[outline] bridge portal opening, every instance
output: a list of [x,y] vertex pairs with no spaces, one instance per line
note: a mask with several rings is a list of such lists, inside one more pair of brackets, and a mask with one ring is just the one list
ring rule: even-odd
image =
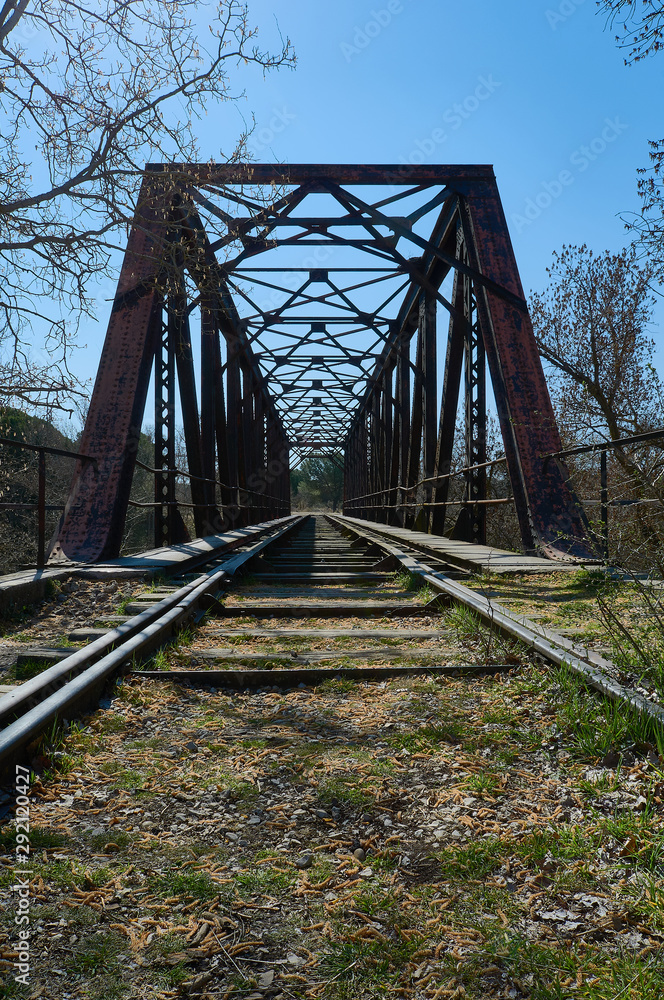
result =
[[[589,556],[588,527],[562,464],[544,458],[561,447],[492,167],[488,166],[173,164],[146,167],[80,449],[98,462],[76,470],[67,507],[51,547],[51,559],[94,561],[118,555],[136,469],[154,477],[154,540],[157,545],[185,540],[187,519],[200,536],[279,518],[290,512],[289,468],[312,455],[344,456],[344,514],[482,542],[485,537],[487,498],[487,385],[492,390],[502,439],[504,467],[524,549],[554,556]],[[464,466],[462,494],[449,490],[458,409],[463,410]],[[140,433],[151,385],[154,399],[154,465],[138,458]],[[176,467],[176,434],[181,425],[187,469]],[[184,505],[177,489],[183,478],[190,484]]]

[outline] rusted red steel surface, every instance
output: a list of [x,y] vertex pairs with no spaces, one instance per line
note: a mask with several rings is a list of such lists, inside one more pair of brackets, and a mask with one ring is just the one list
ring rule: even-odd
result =
[[[544,456],[560,450],[561,444],[492,168],[485,165],[172,164],[147,166],[80,450],[98,460],[98,471],[78,466],[51,558],[90,562],[118,555],[153,361],[161,357],[166,387],[156,420],[163,422],[162,440],[173,441],[176,355],[181,404],[189,409],[183,420],[198,520],[220,515],[244,524],[282,515],[289,508],[288,446],[317,449],[324,437],[332,457],[346,449],[346,506],[354,516],[444,531],[449,477],[462,356],[465,352],[467,466],[481,468],[485,434],[484,347],[501,425],[510,480],[524,546],[551,556],[593,557],[588,522],[568,483],[565,466]],[[297,291],[284,277],[251,278],[276,293],[275,304],[240,299],[259,255],[284,247],[302,253],[300,265],[262,269],[287,275],[306,272]],[[202,297],[201,415],[199,427],[184,280],[186,269]],[[450,312],[454,364],[448,365],[437,421],[436,348],[436,302]],[[370,316],[354,290],[374,288],[372,270],[407,278],[392,313],[389,298]],[[473,510],[470,539],[483,540],[484,472],[470,480],[456,528]],[[369,253],[373,269],[326,262],[331,246]],[[347,351],[348,326],[374,331],[375,344]],[[315,207],[309,215],[296,212],[309,196],[325,194],[335,203],[330,214]],[[440,288],[451,268],[456,272],[454,303],[446,301]],[[373,363],[360,390],[345,368]],[[361,196],[355,185],[382,185],[391,197],[374,199],[370,190]],[[422,197],[420,206],[403,218],[402,197]],[[435,221],[427,239],[415,228],[430,212]],[[289,339],[287,349],[268,340],[272,330]],[[273,377],[280,410],[265,384]],[[221,265],[213,252],[224,247],[230,254]],[[274,190],[255,198],[250,188],[263,186]],[[162,475],[176,475],[162,454]],[[409,359],[412,339],[419,347],[414,364]],[[324,268],[311,252],[323,246]],[[345,311],[332,316],[335,295]],[[225,362],[221,360],[219,335],[226,340]],[[215,477],[222,494],[217,512]]]
[[[520,309],[486,289],[477,289],[487,305],[483,326],[488,363],[497,402],[512,484],[514,488],[523,539],[526,544],[530,533],[534,544],[553,559],[564,553],[583,558],[593,555],[587,543],[588,528],[583,513],[567,482],[567,473],[563,463],[549,462],[545,473],[543,456],[561,450],[560,437],[527,309]],[[505,217],[495,181],[484,180],[469,184],[465,193],[472,233],[473,263],[482,273],[520,297],[524,297]],[[522,488],[522,498],[518,494],[518,483]],[[516,448],[509,447],[512,439]]]
[[357,164],[216,164],[204,163],[200,164],[160,164],[148,165],[146,171],[153,176],[166,173],[177,184],[179,172],[182,184],[186,181],[225,184],[268,184],[277,183],[298,185],[318,180],[330,180],[343,185],[364,184],[374,185],[455,183],[494,177],[492,165],[465,165]]
[[97,469],[77,463],[67,504],[48,559],[51,563],[63,560],[93,562],[116,556],[119,552],[155,347],[156,324],[160,321],[159,294],[156,290],[156,278],[161,265],[163,247],[164,209],[149,192],[148,185],[144,182],[139,199],[139,206],[126,251],[87,419],[80,445],[81,452],[97,457]]

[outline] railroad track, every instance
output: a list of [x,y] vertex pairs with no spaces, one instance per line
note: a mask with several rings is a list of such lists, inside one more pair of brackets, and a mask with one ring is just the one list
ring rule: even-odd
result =
[[[441,649],[430,646],[441,635],[435,623],[443,604],[458,603],[471,609],[485,624],[534,651],[550,664],[566,664],[592,687],[615,700],[623,701],[662,724],[664,711],[638,693],[619,684],[612,664],[600,655],[509,611],[462,584],[460,570],[394,539],[366,523],[333,515],[289,517],[256,530],[255,536],[228,550],[197,560],[195,569],[139,596],[126,607],[124,617],[107,620],[105,628],[78,629],[69,638],[86,644],[72,652],[33,650],[24,655],[51,663],[44,671],[0,698],[0,767],[19,760],[26,749],[56,719],[70,719],[95,702],[111,675],[130,669],[140,676],[243,689],[268,684],[284,686],[315,685],[331,675],[356,680],[377,679],[419,672],[438,674],[506,669],[510,663],[444,663]],[[207,611],[214,619],[214,638],[226,644],[198,648],[193,640],[178,658],[195,662],[196,666],[176,665],[167,671],[139,669],[140,663],[170,641],[186,623],[198,623]],[[427,604],[394,583],[397,569],[420,580],[431,590]],[[237,643],[267,645],[269,650],[238,651]],[[234,580],[243,573],[250,573],[239,597]],[[313,648],[292,652],[290,641]],[[342,625],[326,629],[325,619],[334,619]],[[225,618],[231,621],[226,629],[217,627]]]
[[[0,879],[15,885],[20,826],[29,803],[34,996],[62,1000],[66,974],[81,995],[103,974],[105,995],[116,996],[129,981],[134,996],[193,996],[207,999],[375,996],[397,983],[406,999],[527,996],[541,969],[586,941],[578,973],[599,976],[605,938],[615,954],[643,953],[644,976],[662,941],[657,894],[645,914],[639,881],[630,907],[626,864],[647,867],[664,834],[660,803],[662,760],[650,745],[640,748],[638,761],[625,745],[605,763],[579,764],[554,715],[565,694],[559,678],[528,662],[533,647],[551,663],[564,660],[601,686],[603,659],[508,613],[470,589],[459,572],[359,521],[292,517],[258,530],[233,550],[217,553],[209,564],[134,595],[123,614],[70,633],[82,646],[1,701],[0,710],[13,712],[0,736],[6,761],[23,761],[36,773],[28,796],[17,783],[16,818],[0,827]],[[35,760],[29,744],[54,716],[71,719],[91,705],[114,672],[130,673],[80,730],[73,726],[61,743],[47,737]],[[469,608],[509,639],[452,653],[450,639],[456,606]],[[0,968],[10,970],[20,954],[14,920],[20,900],[0,924]],[[0,810],[11,811],[12,787],[0,790]],[[157,648],[162,669],[142,669]],[[622,810],[619,840],[614,832],[617,808]],[[349,989],[335,991],[342,975]],[[409,589],[419,579],[427,591]]]

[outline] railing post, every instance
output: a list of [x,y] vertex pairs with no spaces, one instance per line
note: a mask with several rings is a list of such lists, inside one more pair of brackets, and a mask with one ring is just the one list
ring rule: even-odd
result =
[[37,569],[43,569],[45,565],[45,496],[46,492],[45,483],[45,454],[43,448],[38,451],[38,534]]

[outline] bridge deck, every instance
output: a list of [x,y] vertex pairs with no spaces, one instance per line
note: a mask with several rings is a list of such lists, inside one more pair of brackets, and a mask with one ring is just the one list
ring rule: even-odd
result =
[[483,574],[534,573],[567,572],[576,570],[585,564],[575,560],[562,561],[521,554],[491,546],[454,540],[445,537],[345,516],[334,515],[341,523],[346,522],[360,528],[364,528],[385,536],[395,543],[401,542],[444,560],[461,569]]
[[[104,577],[151,575],[160,571],[178,568],[187,569],[187,564],[205,555],[251,539],[256,533],[280,522],[276,521],[181,544],[147,551],[104,562],[92,564],[61,563],[43,570],[26,570],[0,577],[0,608],[35,601],[44,597],[46,580],[68,577],[72,572],[79,576]],[[577,570],[583,564],[576,561],[563,562],[516,553],[490,546],[475,544],[354,518],[332,515],[341,522],[347,522],[383,535],[397,544],[401,542],[450,563],[460,569],[483,574],[536,573],[567,572]]]
[[201,559],[230,552],[241,545],[248,543],[295,518],[291,516],[244,528],[233,529],[223,533],[195,539],[189,542],[148,550],[106,561],[94,563],[67,562],[61,559],[43,569],[28,568],[0,577],[0,611],[43,599],[48,590],[48,581],[63,580],[72,575],[94,579],[149,577],[168,571],[187,572],[196,566]]

